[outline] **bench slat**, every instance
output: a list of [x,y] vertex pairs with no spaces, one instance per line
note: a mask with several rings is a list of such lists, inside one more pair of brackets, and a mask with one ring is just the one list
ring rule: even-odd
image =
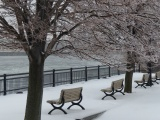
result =
[[117,90],[117,89],[121,89],[123,84],[124,79],[120,79],[120,80],[113,81],[113,85],[112,83],[114,89]]
[[82,90],[82,87],[80,87],[78,88],[68,89],[62,90],[62,94],[64,94],[63,97],[64,97],[64,101],[65,103],[68,102],[76,101],[80,99],[80,95]]

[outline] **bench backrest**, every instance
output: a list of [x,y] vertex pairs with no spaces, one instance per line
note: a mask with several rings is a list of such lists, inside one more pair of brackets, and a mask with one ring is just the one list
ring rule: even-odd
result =
[[146,82],[148,82],[149,78],[149,74],[143,74],[143,78],[142,79]]
[[80,99],[82,92],[82,87],[77,87],[79,88],[66,89],[62,89],[61,92],[59,102],[62,103],[63,98],[65,103],[67,102],[70,102],[75,101]]
[[157,72],[156,73],[156,78],[160,78],[160,71],[159,71]]
[[112,83],[111,87],[115,89],[113,90],[121,89],[123,87],[123,83],[124,79],[119,79],[121,80],[112,81]]

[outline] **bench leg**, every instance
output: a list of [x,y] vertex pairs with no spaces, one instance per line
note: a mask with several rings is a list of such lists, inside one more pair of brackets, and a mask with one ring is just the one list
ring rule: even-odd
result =
[[51,111],[50,110],[48,114],[49,114],[53,113],[51,112],[57,109],[60,110],[65,114],[66,114],[68,113],[64,110],[62,108],[64,104],[63,102],[59,107],[54,106],[56,105],[51,104],[53,108]]
[[51,114],[53,110],[54,110],[56,109],[52,109],[49,113],[48,111],[48,114]]
[[147,88],[143,85],[143,86],[145,89]]
[[137,86],[134,88],[137,88],[139,86],[146,88],[144,85],[146,84],[138,84],[137,82]]
[[121,94],[126,95],[121,91],[118,92],[123,93]]
[[134,88],[136,88],[140,85],[138,85]]
[[110,96],[115,100],[117,99],[113,96]]
[[136,88],[140,85],[138,85],[134,88]]
[[[60,108],[56,108],[60,110],[65,114],[66,114],[68,113],[64,110]],[[51,110],[48,114],[51,114],[53,112],[51,111],[57,110],[55,108]]]
[[83,109],[84,111],[85,109],[82,105],[72,102],[72,105],[71,105],[66,109],[70,109],[72,106],[76,105],[77,105]]
[[157,81],[157,79],[151,81],[154,82],[158,84],[159,84]]
[[109,96],[113,98],[115,100],[117,99],[113,96],[114,94],[114,92],[113,92],[109,94],[108,95],[105,91],[104,93],[105,95],[102,99],[103,101],[105,97]]
[[125,95],[122,91],[124,87],[122,85],[122,88],[118,90],[116,90],[114,94],[117,92],[119,92],[124,95]]
[[72,106],[77,105],[83,109],[84,110],[86,109],[81,105],[80,104],[82,100],[83,97],[82,96],[81,94],[80,99],[77,103],[75,102],[70,102],[73,104],[71,105],[66,109],[70,109]]

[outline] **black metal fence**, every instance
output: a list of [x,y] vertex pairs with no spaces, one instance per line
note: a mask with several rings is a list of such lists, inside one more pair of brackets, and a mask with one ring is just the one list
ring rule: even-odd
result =
[[[93,79],[99,79],[105,77],[110,77],[116,75],[124,74],[126,72],[119,69],[121,67],[127,68],[126,67],[125,65],[114,67],[116,66],[101,66],[83,67],[79,68],[61,69],[55,70],[55,69],[48,71],[44,71],[44,87],[46,87],[53,86],[53,87],[64,84],[72,84],[77,82],[86,81]],[[0,75],[0,95],[5,95],[18,92],[27,90],[28,86],[28,73],[22,73],[20,74],[8,74]],[[134,71],[140,71],[139,68],[140,67],[135,67]]]

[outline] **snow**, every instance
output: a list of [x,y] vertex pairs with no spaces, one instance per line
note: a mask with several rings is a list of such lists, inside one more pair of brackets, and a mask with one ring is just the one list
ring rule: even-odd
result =
[[[53,87],[44,88],[44,92],[42,106],[42,120],[74,120],[78,118],[82,118],[105,110],[107,111],[96,119],[97,120],[140,120],[138,119],[145,120],[159,120],[160,118],[159,110],[160,102],[160,85],[153,83],[155,84],[151,87],[147,87],[147,89],[146,89],[142,87],[135,88],[136,84],[136,83],[133,82],[133,92],[129,94],[130,93],[125,93],[125,95],[118,93],[114,95],[117,99],[117,101],[110,97],[107,97],[103,100],[100,99],[105,95],[100,90],[103,88],[109,87],[111,85],[111,81],[116,80],[123,78],[124,78],[125,74],[121,75],[113,76],[109,78],[105,78],[91,80],[86,82],[82,82],[71,84],[69,84]],[[24,119],[26,100],[27,92],[22,93],[24,94],[12,94],[5,96],[0,96],[0,120],[12,120],[10,119],[18,120],[22,120]],[[60,98],[59,97],[61,89],[73,88],[75,87],[83,87],[83,99],[81,105],[85,107],[85,110],[83,110],[79,107],[78,106],[74,106],[69,110],[67,110],[67,108],[70,104],[71,103],[66,103],[63,107],[63,108],[68,114],[65,115],[64,113],[58,110],[53,111],[51,115],[48,115],[48,113],[52,108],[51,104],[46,103],[47,100]],[[133,77],[133,81],[136,80],[140,80],[142,77],[143,73],[134,73]]]

